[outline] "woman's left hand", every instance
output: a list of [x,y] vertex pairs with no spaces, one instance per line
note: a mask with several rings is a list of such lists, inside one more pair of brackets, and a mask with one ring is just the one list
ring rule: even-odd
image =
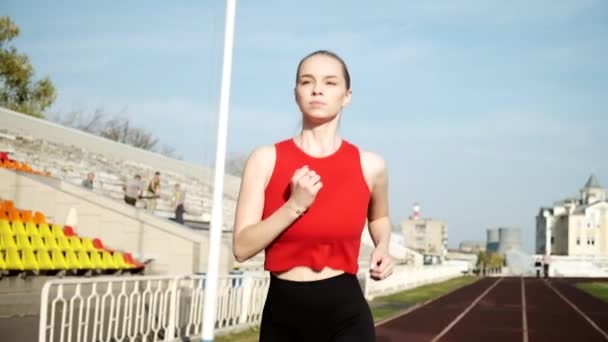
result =
[[371,255],[370,272],[371,277],[376,280],[382,280],[391,275],[393,271],[393,263],[391,258],[388,252],[385,248],[375,248]]

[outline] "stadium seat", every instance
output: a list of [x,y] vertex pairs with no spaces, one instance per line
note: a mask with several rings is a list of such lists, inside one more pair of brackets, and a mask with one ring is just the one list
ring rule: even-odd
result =
[[58,239],[53,236],[46,236],[42,239],[44,240],[46,249],[53,251],[53,250],[57,250],[61,251],[62,250],[60,246],[57,241],[57,240]]
[[2,219],[0,219],[0,235],[14,235],[11,227],[8,220]]
[[34,223],[38,225],[42,224],[42,223],[46,224],[46,218],[44,214],[40,212],[35,212],[34,217]]
[[34,253],[32,249],[25,249],[27,250],[22,250],[22,262],[25,270],[36,271],[40,269],[36,256]]
[[95,270],[93,269],[98,269],[101,267],[96,267],[91,260],[88,253],[83,251],[79,252],[76,253],[76,254],[81,265],[82,265],[83,269],[88,269]]
[[132,257],[131,253],[124,253],[124,258],[126,263],[127,262],[129,264],[134,265],[135,268],[143,268],[144,266],[144,265],[138,262]]
[[18,210],[14,209],[13,209],[6,211],[8,212],[8,216],[10,221],[21,221],[21,216]]
[[0,271],[4,272],[5,271],[7,270],[6,261],[5,263],[4,253],[1,253],[0,251]]
[[28,236],[35,236],[33,235],[39,236],[39,230],[37,226],[32,222],[27,222],[25,225],[25,231]]
[[40,225],[39,223],[39,234],[43,237],[54,236],[49,226],[45,223],[41,223]]
[[42,250],[46,251],[47,249],[47,247],[45,243],[40,235],[32,235],[31,237],[30,235],[30,240],[31,248],[36,251],[42,251]]
[[27,235],[27,233],[23,224],[21,221],[13,221],[12,224],[12,230],[14,235]]
[[105,250],[104,246],[102,242],[99,238],[94,238],[93,240],[93,244],[96,249],[101,250]]
[[114,262],[119,269],[128,269],[133,268],[136,266],[126,263],[123,255],[121,252],[115,251],[113,254],[113,256]]
[[93,241],[89,238],[82,238],[82,246],[84,250],[84,251],[88,252],[97,251],[97,248],[93,245]]
[[67,237],[75,236],[77,235],[74,230],[71,226],[65,226],[63,229],[64,235]]
[[26,224],[30,222],[33,223],[33,219],[32,212],[29,210],[22,210],[20,213],[22,221],[22,222],[26,223]]
[[103,261],[101,256],[101,252],[96,252],[91,252],[90,255],[90,259],[96,269],[102,270],[106,269],[106,266]]
[[0,209],[0,220],[7,220],[7,221],[9,220],[9,216],[8,216],[6,211],[2,209],[1,211]]
[[33,249],[28,236],[26,235],[16,235],[16,245],[19,250],[31,250]]
[[9,271],[11,270],[15,270],[22,271],[25,269],[17,249],[15,248],[9,248],[6,253],[6,266]]
[[3,203],[4,208],[6,211],[15,210],[14,202],[10,200],[4,200]]
[[57,224],[52,224],[51,226],[51,230],[54,236],[57,237],[64,237],[65,235],[61,226]]
[[46,271],[51,270],[55,270],[56,269],[55,265],[52,260],[48,251],[44,250],[40,250],[36,253],[38,265],[39,263],[40,270],[44,270]]
[[107,251],[102,251],[102,260],[106,269],[112,270],[116,270],[119,269],[118,264],[117,266],[111,254]]
[[83,251],[84,249],[82,245],[82,243],[79,237],[75,236],[71,236],[67,237],[66,235],[67,240],[68,239],[72,250],[76,252]]
[[72,250],[72,248],[68,238],[64,236],[60,236],[62,237],[56,237],[56,239],[60,249],[64,251]]
[[68,270],[69,268],[62,251],[58,250],[60,249],[56,249],[51,251],[52,262],[53,262],[55,269],[62,270]]
[[13,235],[0,235],[0,250],[7,250],[11,248],[17,249],[17,248]]
[[65,259],[67,263],[69,269],[78,270],[82,269],[83,267],[78,258],[75,252],[71,250],[69,250],[65,252]]

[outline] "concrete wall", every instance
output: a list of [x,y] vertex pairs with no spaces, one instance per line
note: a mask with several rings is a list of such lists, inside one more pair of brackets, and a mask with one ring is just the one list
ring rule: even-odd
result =
[[[143,210],[132,207],[120,202],[94,193],[85,189],[54,178],[14,172],[6,169],[0,169],[0,198],[13,200],[17,208],[43,212],[49,220],[63,225],[71,208],[76,209],[78,222],[76,232],[80,235],[93,238],[98,237],[110,248],[128,251],[141,259],[154,259],[147,270],[147,274],[190,274],[194,272],[204,272],[207,266],[208,236],[207,232],[197,231],[149,214]],[[221,250],[222,255],[220,272],[226,272],[230,270],[233,261],[230,244],[224,240]]]
[[[92,152],[114,156],[115,158],[142,163],[154,169],[167,170],[202,179],[212,179],[213,170],[209,168],[174,159],[152,152],[137,148],[53,123],[49,121],[28,116],[0,107],[0,127],[21,134],[44,139],[49,141],[76,146]],[[240,183],[240,178],[226,175],[224,182],[224,195],[231,198],[236,196]]]

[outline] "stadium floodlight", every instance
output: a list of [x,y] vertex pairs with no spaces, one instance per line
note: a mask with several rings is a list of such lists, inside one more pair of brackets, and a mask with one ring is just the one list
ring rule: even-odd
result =
[[202,319],[202,342],[213,342],[217,307],[217,292],[222,225],[224,170],[225,166],[227,130],[232,60],[234,33],[234,26],[236,6],[236,0],[226,0],[226,11],[222,73],[217,138],[215,170],[214,180],[213,203],[210,228],[209,241],[208,260],[205,284],[203,312]]

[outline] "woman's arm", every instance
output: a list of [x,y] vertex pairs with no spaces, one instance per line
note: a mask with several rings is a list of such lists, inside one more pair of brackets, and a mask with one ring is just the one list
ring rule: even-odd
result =
[[386,164],[383,158],[375,154],[367,152],[362,156],[364,164],[372,184],[370,204],[368,208],[368,226],[375,248],[371,257],[370,272],[372,277],[376,279],[383,279],[392,273],[392,260],[389,254],[389,249],[391,229],[391,224],[388,211],[388,174]]
[[239,195],[236,208],[235,221],[233,235],[233,253],[237,261],[242,262],[254,256],[269,245],[277,236],[292,224],[311,204],[322,185],[318,176],[312,176],[311,171],[305,166],[295,171],[291,181],[292,195],[288,201],[266,219],[261,220],[263,211],[265,186],[268,182],[275,164],[276,154],[274,146],[267,146],[256,149],[247,160],[243,173]]

